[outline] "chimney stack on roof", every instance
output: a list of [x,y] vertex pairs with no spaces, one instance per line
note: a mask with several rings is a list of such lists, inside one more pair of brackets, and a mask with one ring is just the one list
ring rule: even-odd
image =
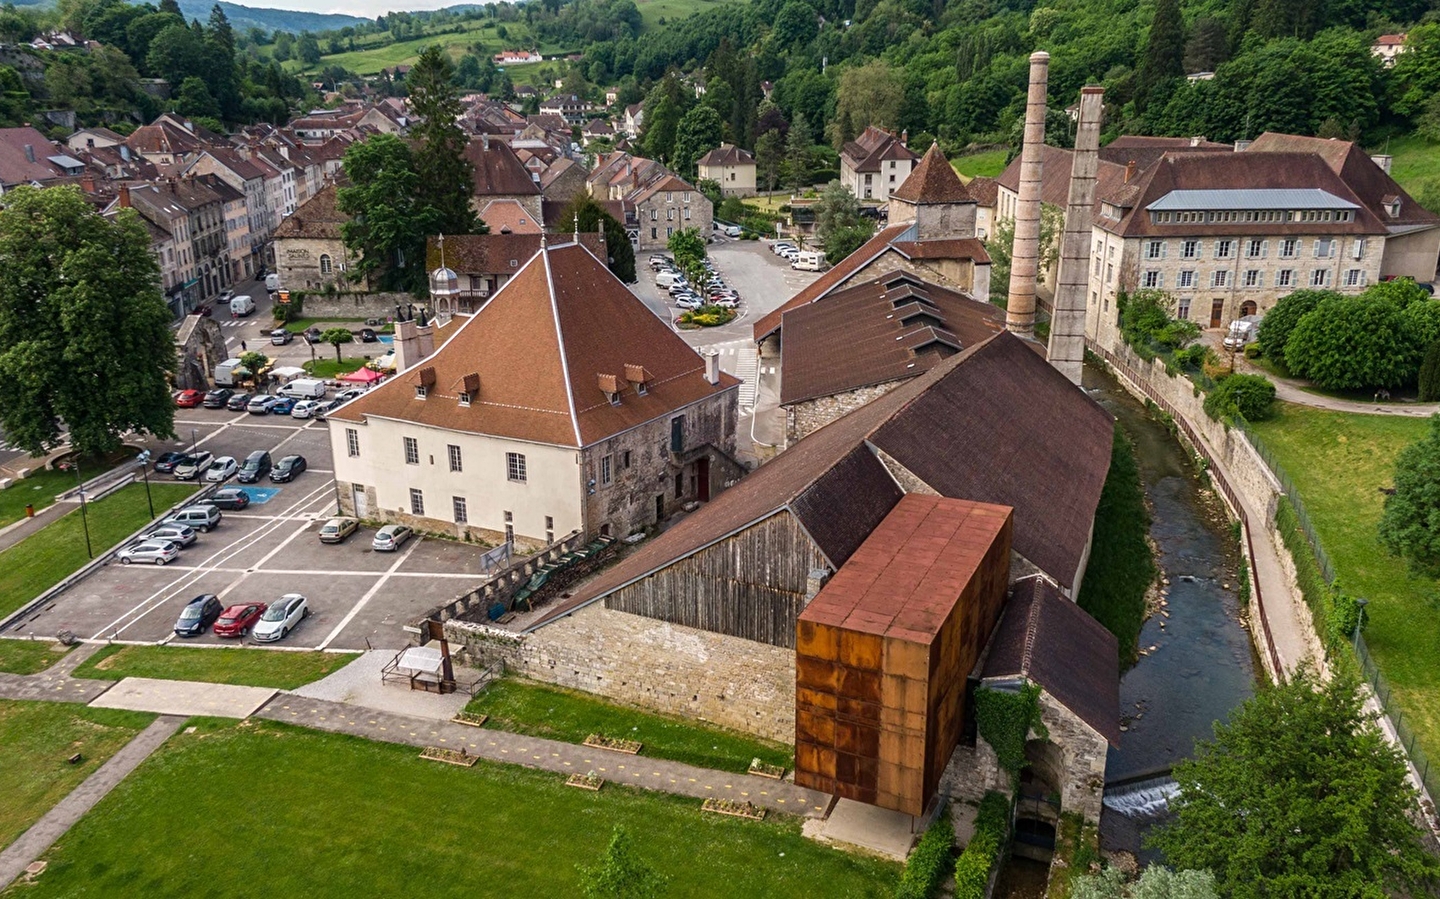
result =
[[1099,136],[1103,111],[1103,87],[1090,86],[1082,88],[1057,283],[1047,354],[1050,364],[1078,386],[1082,375],[1086,318],[1089,257],[1098,164]]
[[1124,183],[1129,183],[1133,178],[1136,172],[1137,164],[1136,160],[1132,159],[1126,161],[1124,176]]
[[118,199],[118,203],[121,208],[131,208],[131,203],[130,190],[127,184],[122,183],[119,187]]
[[1049,53],[1038,51],[1030,56],[1030,77],[1027,101],[1012,254],[1012,263],[1007,306],[1006,328],[1013,333],[1027,339],[1033,336],[1035,314],[1043,167],[1043,148],[1047,98]]
[[707,382],[714,386],[718,386],[720,382],[719,353],[713,350],[705,353],[705,375]]

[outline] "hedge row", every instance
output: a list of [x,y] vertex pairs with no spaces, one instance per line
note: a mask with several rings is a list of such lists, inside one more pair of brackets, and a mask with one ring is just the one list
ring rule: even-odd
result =
[[974,835],[956,863],[955,874],[955,899],[984,899],[992,870],[998,861],[1008,833],[1011,806],[1007,796],[993,791],[986,795],[980,804],[975,823]]
[[896,899],[933,899],[939,892],[953,858],[954,830],[948,806],[926,831],[907,861],[895,894]]

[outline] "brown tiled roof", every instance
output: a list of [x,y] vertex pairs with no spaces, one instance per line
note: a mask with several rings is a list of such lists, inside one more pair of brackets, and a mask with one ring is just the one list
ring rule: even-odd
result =
[[513,199],[490,201],[480,212],[480,216],[492,233],[539,234],[543,231],[542,223],[536,221],[530,212]]
[[997,205],[998,197],[998,183],[994,177],[976,176],[966,186],[968,190],[979,206],[993,208]]
[[1115,636],[1043,578],[1036,576],[1017,581],[992,640],[983,672],[984,679],[1025,677],[1039,686],[1102,735],[1114,747],[1120,742],[1119,674],[1118,643]]
[[663,191],[680,192],[689,191],[694,193],[697,189],[679,176],[667,172],[640,188],[625,198],[627,202],[639,203]]
[[[501,234],[494,230],[488,235],[445,235],[444,264],[459,274],[494,274],[515,275],[539,251],[541,242],[539,233]],[[604,258],[603,243],[598,234],[587,232],[580,234],[581,243],[598,257]],[[432,271],[441,266],[441,254],[435,238],[430,237],[427,248],[427,270]],[[569,241],[567,236],[559,240]]]
[[332,184],[323,188],[282,221],[273,234],[276,239],[293,238],[318,239],[342,239],[342,225],[351,220],[350,216],[340,211],[337,205],[337,185]]
[[890,196],[915,204],[941,204],[974,202],[975,200],[940,150],[937,142],[933,144],[906,179]]
[[[1073,164],[1073,150],[1043,145],[1042,150],[1042,178],[1041,197],[1042,203],[1063,208],[1068,204],[1069,185]],[[1106,161],[1103,155],[1097,167],[1096,197],[1108,196],[1125,184],[1125,164]],[[1018,194],[1020,159],[1018,154],[996,180],[997,184],[1004,187],[1012,193]]]
[[755,161],[754,156],[746,150],[727,143],[723,143],[718,147],[710,150],[697,161],[697,166],[722,166],[753,165]]
[[[943,496],[1014,507],[1014,550],[1068,586],[1087,547],[1095,511],[1109,464],[1114,419],[1019,339],[1003,331],[809,435],[596,578],[542,616],[532,627],[542,625],[687,557],[744,528],[788,508],[800,515],[833,565],[843,564],[840,549],[860,544],[855,535],[868,520],[871,527],[890,510],[881,480],[894,484],[886,472],[851,454],[881,449]],[[844,540],[811,523],[856,514],[863,509],[862,522],[848,523]]]
[[[35,128],[27,126],[0,129],[0,184],[9,185],[24,184],[35,181],[45,182],[58,178],[63,174],[60,169],[47,161],[47,157],[60,154],[54,144]],[[31,162],[26,152],[27,146],[35,161]]]
[[[739,385],[734,377],[722,374],[719,386],[706,382],[704,360],[610,273],[606,265],[581,246],[570,243],[535,254],[514,277],[438,351],[335,413],[334,417],[357,422],[370,415],[414,422],[434,427],[570,447],[584,447]],[[620,404],[613,406],[599,386],[598,375],[623,373],[625,364],[641,364],[655,377],[642,396],[630,385],[620,385]],[[481,390],[469,407],[461,407],[450,387],[472,373],[480,375]],[[436,389],[423,400],[414,396],[420,369],[434,368]]]
[[833,626],[860,633],[887,637],[928,645],[937,638],[995,540],[1002,539],[1011,515],[1006,507],[928,495],[910,494],[904,496],[800,614],[799,621]]
[[890,243],[913,229],[913,223],[905,222],[888,226],[880,231],[862,246],[779,307],[763,316],[753,327],[753,337],[758,342],[781,328],[783,315],[790,310],[816,301],[835,289],[889,248]]
[[945,238],[916,241],[896,240],[890,246],[910,259],[968,259],[977,264],[988,264],[992,262],[982,240],[974,238]]
[[540,187],[532,179],[529,173],[510,147],[501,142],[482,138],[468,141],[464,154],[474,167],[474,192],[476,197],[530,195],[540,193]]
[[932,324],[952,333],[959,345],[952,352],[981,342],[1004,329],[1004,312],[997,307],[901,273],[889,274],[830,294],[823,303],[805,305],[786,312],[783,319],[782,405],[921,375],[951,353],[935,346],[912,349],[912,342],[901,338],[913,336]]
[[[1207,152],[1228,153],[1234,151],[1234,147],[1229,144],[1208,141],[1200,137],[1165,137],[1134,135],[1122,135],[1099,150],[1100,161],[1124,167],[1133,161],[1137,172],[1148,168],[1167,152]],[[1070,170],[1066,167],[1067,177]]]
[[844,145],[840,154],[856,172],[878,171],[880,162],[890,160],[916,160],[920,156],[907,148],[894,134],[872,125],[854,140]]
[[[1307,152],[1320,156],[1331,170],[1337,173],[1358,199],[1381,223],[1391,228],[1406,229],[1410,227],[1440,224],[1440,217],[1422,207],[1388,174],[1382,169],[1357,145],[1352,142],[1266,132],[1250,144],[1245,153],[1284,153]],[[1387,197],[1398,197],[1401,202],[1400,214],[1392,219],[1385,207]]]

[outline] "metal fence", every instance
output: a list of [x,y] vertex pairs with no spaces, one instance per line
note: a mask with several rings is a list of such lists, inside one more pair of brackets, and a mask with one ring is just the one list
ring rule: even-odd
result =
[[1414,731],[1409,727],[1403,710],[1391,704],[1392,695],[1390,686],[1373,660],[1363,637],[1357,637],[1354,646],[1357,659],[1363,676],[1372,689],[1377,701],[1394,729],[1397,741],[1405,751],[1421,782],[1428,797],[1440,796],[1440,772],[1430,766],[1428,757],[1420,745]]
[[1333,583],[1336,577],[1334,567],[1313,525],[1302,498],[1294,483],[1273,452],[1260,436],[1243,419],[1237,418],[1228,423],[1243,433],[1279,483],[1283,492],[1292,505],[1301,528],[1305,535],[1327,584]]

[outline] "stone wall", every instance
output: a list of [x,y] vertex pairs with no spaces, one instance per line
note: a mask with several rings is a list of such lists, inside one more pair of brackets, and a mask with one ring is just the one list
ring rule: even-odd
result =
[[807,400],[784,406],[787,445],[791,445],[824,426],[860,408],[905,382],[903,379],[828,396]]
[[671,624],[591,605],[531,633],[520,635],[486,626],[451,620],[445,624],[447,638],[464,646],[486,664],[502,660],[509,672],[532,679],[602,695],[610,699],[663,712],[702,720],[790,745],[795,739],[794,654],[791,650]]
[[401,292],[346,293],[330,294],[306,291],[303,302],[304,316],[308,318],[366,319],[375,318],[386,320],[394,317],[396,306],[416,303],[416,298],[412,294]]

